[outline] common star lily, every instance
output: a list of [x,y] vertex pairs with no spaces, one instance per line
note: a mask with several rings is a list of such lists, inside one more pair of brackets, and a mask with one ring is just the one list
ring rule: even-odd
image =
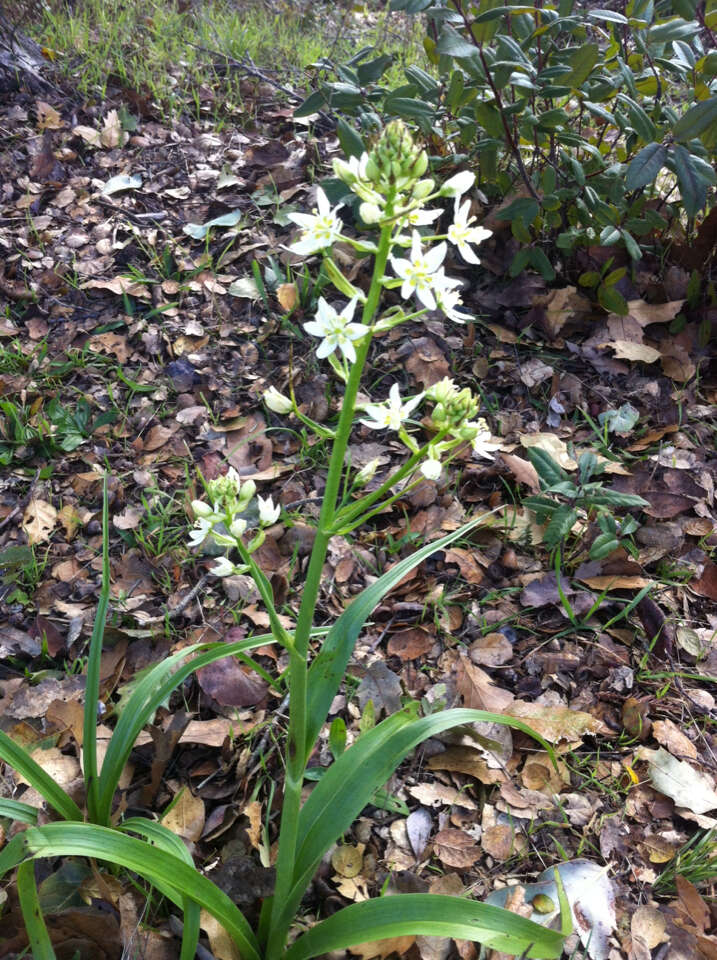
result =
[[456,201],[454,216],[454,221],[448,229],[448,240],[456,246],[466,261],[473,264],[480,264],[479,259],[469,244],[479,244],[492,235],[493,232],[482,227],[476,227],[470,226],[477,218],[468,216],[470,208],[470,201],[468,198],[460,207]]
[[320,297],[318,301],[318,309],[314,320],[304,324],[304,328],[309,334],[323,338],[316,351],[317,358],[325,358],[338,348],[350,362],[356,362],[356,354],[353,342],[365,336],[368,328],[362,324],[351,323],[359,297],[353,297],[339,314],[324,298]]
[[436,309],[435,289],[446,283],[445,275],[438,271],[446,254],[447,244],[443,242],[427,252],[422,251],[420,235],[414,229],[412,239],[410,260],[402,258],[391,258],[391,264],[398,277],[402,279],[401,295],[405,300],[415,291],[418,300],[428,309]]
[[288,248],[291,252],[302,255],[312,254],[331,246],[340,237],[342,223],[336,215],[342,204],[332,208],[324,191],[319,187],[317,191],[317,206],[314,210],[313,214],[295,213],[288,214],[288,218],[302,229],[301,237]]
[[367,404],[364,411],[370,419],[362,419],[361,423],[371,429],[389,429],[399,431],[403,423],[423,398],[424,394],[422,393],[408,400],[404,403],[400,396],[398,384],[394,384],[390,389],[388,401],[381,404]]

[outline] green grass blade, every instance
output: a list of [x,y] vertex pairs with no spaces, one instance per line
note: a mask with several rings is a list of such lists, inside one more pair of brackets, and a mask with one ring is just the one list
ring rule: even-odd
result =
[[412,711],[403,711],[388,718],[362,736],[328,768],[302,808],[299,816],[297,849],[292,890],[276,924],[286,923],[293,915],[324,853],[335,840],[348,829],[378,787],[382,786],[412,749],[424,740],[452,727],[479,722],[500,723],[521,731],[537,739],[552,757],[554,751],[522,721],[510,717],[472,709],[452,709],[415,720]]
[[529,958],[559,958],[562,952],[563,934],[543,927],[505,909],[459,897],[422,894],[408,894],[384,897],[350,905],[317,925],[297,939],[284,955],[284,960],[304,960],[361,943],[407,935],[424,935],[456,938],[477,942],[487,948]]
[[6,817],[16,821],[36,825],[38,818],[38,809],[32,806],[15,800],[0,798],[0,817]]
[[17,744],[4,732],[0,730],[0,758],[25,778],[31,786],[39,792],[50,806],[66,820],[83,820],[83,813],[77,805],[24,749]]
[[[190,673],[221,658],[248,651],[274,641],[271,634],[254,637],[231,644],[213,643],[207,651],[205,645],[195,645],[179,652],[156,666],[146,674],[129,697],[121,712],[106,753],[100,774],[98,796],[98,813],[103,823],[108,822],[115,791],[126,762],[139,734],[161,704]],[[173,672],[173,668],[198,648],[206,650]]]
[[17,889],[21,910],[34,960],[56,960],[55,953],[42,915],[34,873],[34,863],[30,860],[19,865],[17,875]]
[[139,839],[128,836],[117,830],[86,823],[54,823],[38,827],[28,827],[23,833],[16,836],[0,854],[0,875],[20,860],[30,858],[83,856],[115,863],[142,876],[159,887],[163,885],[174,889],[176,897],[187,897],[205,909],[218,920],[237,945],[243,960],[261,960],[256,939],[246,919],[225,893],[183,860]]
[[386,594],[408,573],[424,560],[437,551],[443,549],[484,521],[484,516],[479,516],[452,533],[425,546],[401,561],[355,598],[331,628],[319,652],[310,667],[308,677],[307,726],[306,756],[309,755],[325,721],[332,701],[338,691],[357,639],[367,619]]
[[108,496],[107,474],[105,473],[103,481],[102,534],[102,584],[90,644],[87,668],[83,731],[83,766],[86,791],[86,800],[89,818],[92,822],[109,823],[109,815],[103,818],[99,817],[98,802],[98,778],[96,737],[102,646],[110,592]]

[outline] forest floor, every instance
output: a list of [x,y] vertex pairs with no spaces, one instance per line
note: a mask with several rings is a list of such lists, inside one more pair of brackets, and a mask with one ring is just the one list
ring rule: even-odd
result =
[[[477,392],[498,449],[492,461],[464,457],[330,549],[316,624],[331,623],[361,589],[397,560],[481,512],[498,507],[497,520],[426,561],[387,596],[359,639],[345,691],[332,706],[350,731],[397,709],[405,699],[512,712],[533,725],[559,752],[558,771],[525,738],[507,736],[493,753],[467,743],[430,741],[389,781],[384,807],[369,807],[346,842],[360,852],[360,869],[327,862],[304,905],[307,917],[380,892],[388,878],[398,890],[470,891],[478,899],[514,880],[529,881],[557,863],[582,859],[603,878],[592,957],[717,957],[714,895],[717,814],[714,685],[717,681],[717,531],[715,523],[717,379],[699,332],[706,318],[687,304],[689,271],[675,262],[661,273],[637,269],[627,317],[607,315],[565,276],[549,286],[537,274],[503,275],[512,238],[496,211],[477,211],[494,236],[481,248],[482,265],[450,264],[477,319],[462,328],[437,315],[384,335],[372,347],[366,391],[381,400],[394,382],[409,396],[447,376]],[[302,331],[317,297],[316,274],[285,249],[295,232],[286,214],[313,206],[314,182],[341,152],[331,128],[293,119],[291,106],[270,82],[244,76],[241,109],[215,120],[215,92],[207,86],[198,116],[167,120],[142,98],[111,88],[101,103],[83,101],[67,86],[43,97],[18,91],[0,102],[0,464],[0,723],[66,788],[78,779],[85,660],[101,581],[101,492],[106,470],[110,489],[112,602],[102,661],[102,739],[110,735],[114,705],[139,672],[192,642],[241,638],[268,629],[268,619],[248,578],[209,576],[210,558],[187,547],[191,503],[207,480],[233,466],[285,509],[255,557],[271,582],[287,628],[292,626],[325,479],[326,447],[262,405],[265,389],[294,390],[303,411],[322,424],[333,420],[342,392]],[[157,813],[191,844],[196,863],[251,912],[266,888],[281,791],[282,691],[224,659],[187,681],[138,740],[123,788],[126,808]],[[114,883],[99,891],[89,866],[48,862],[43,867],[42,904],[56,915],[53,937],[93,957],[115,957],[141,920],[144,956],[177,957],[171,924],[160,901],[145,916],[138,892]],[[604,485],[646,499],[635,530],[603,561],[586,556],[596,528],[585,514],[566,532],[558,554],[542,544],[544,529],[520,502],[540,488],[525,450],[542,447],[574,478],[579,456],[591,450],[605,463]],[[350,447],[353,465],[398,463],[402,447],[359,426]],[[26,943],[12,891],[3,924],[4,956],[19,956]],[[446,957],[451,948],[423,940],[387,947],[423,960]],[[19,799],[24,791],[8,767],[0,776],[1,794]],[[286,665],[267,646],[257,657],[272,678]],[[314,765],[332,761],[325,734]]]

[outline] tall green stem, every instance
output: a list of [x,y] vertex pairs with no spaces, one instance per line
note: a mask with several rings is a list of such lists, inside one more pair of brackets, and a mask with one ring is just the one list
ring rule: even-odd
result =
[[[289,680],[290,698],[285,780],[276,870],[276,888],[269,911],[268,930],[261,931],[266,937],[266,960],[277,960],[284,948],[288,928],[285,922],[275,925],[273,920],[278,916],[292,886],[301,796],[305,767],[313,745],[307,743],[307,695],[308,649],[324,564],[333,526],[347,448],[353,423],[353,415],[363,370],[372,338],[368,334],[356,349],[356,361],[352,364],[345,391],[333,446],[318,525],[306,577],[294,635],[294,645],[290,653]],[[392,226],[388,224],[382,228],[370,289],[362,314],[363,324],[370,325],[378,307],[382,290],[382,283],[391,247]],[[386,208],[387,218],[391,212],[391,199]]]

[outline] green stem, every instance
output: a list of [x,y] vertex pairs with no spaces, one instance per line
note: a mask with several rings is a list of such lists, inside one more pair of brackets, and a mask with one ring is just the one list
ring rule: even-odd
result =
[[[278,960],[284,948],[288,931],[288,920],[277,921],[293,884],[294,863],[298,840],[298,823],[305,766],[314,744],[307,744],[307,684],[309,643],[328,545],[332,535],[336,508],[361,377],[371,342],[371,335],[368,329],[367,333],[356,349],[356,361],[351,367],[345,390],[331,455],[321,511],[306,577],[294,635],[294,645],[290,652],[289,682],[290,698],[285,781],[276,870],[276,884],[269,915],[264,911],[261,925],[266,938],[266,960]],[[382,290],[382,281],[390,253],[392,226],[386,225],[382,229],[369,292],[363,310],[362,321],[369,328],[377,310]],[[393,201],[390,197],[387,206],[390,210]]]
[[[335,516],[333,532],[338,533],[340,528],[342,534],[346,532],[344,524],[351,522],[384,496],[398,482],[408,475],[423,458],[431,445],[441,441],[447,434],[448,430],[442,430],[431,441],[414,453],[408,461],[379,487],[355,503],[347,506],[338,511]],[[396,497],[392,497],[390,502],[394,501]]]
[[83,761],[87,808],[90,821],[102,825],[109,825],[109,808],[104,816],[100,816],[97,750],[97,721],[100,685],[101,659],[105,625],[109,605],[110,585],[108,495],[108,482],[106,472],[103,481],[102,538],[102,585],[90,643],[87,667],[86,688],[83,730]]

